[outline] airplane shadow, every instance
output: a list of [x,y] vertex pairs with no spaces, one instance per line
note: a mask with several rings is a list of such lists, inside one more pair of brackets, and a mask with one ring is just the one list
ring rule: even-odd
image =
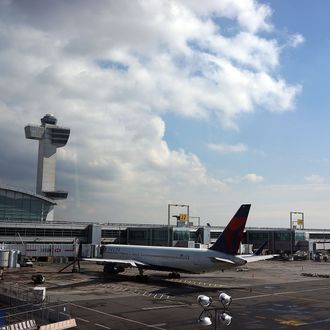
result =
[[[226,282],[232,278],[231,276],[219,277],[204,275],[188,276],[182,275],[180,279],[169,279],[168,276],[163,273],[148,273],[148,280],[144,282],[138,281],[136,278],[137,273],[131,274],[124,273],[116,274],[105,274],[101,271],[91,270],[87,270],[82,268],[79,273],[64,272],[60,273],[65,276],[64,273],[72,278],[79,277],[79,274],[86,275],[90,278],[87,280],[60,285],[61,284],[54,284],[47,288],[47,290],[66,289],[64,288],[77,289],[82,288],[86,289],[87,286],[101,284],[119,284],[123,286],[127,285],[129,289],[133,290],[133,288],[128,285],[134,283],[139,290],[155,295],[182,296],[191,294],[204,293],[214,294],[221,290],[238,289],[242,289],[242,287],[223,285],[213,282],[218,282],[222,279],[226,280]],[[157,285],[157,289],[153,288]]]

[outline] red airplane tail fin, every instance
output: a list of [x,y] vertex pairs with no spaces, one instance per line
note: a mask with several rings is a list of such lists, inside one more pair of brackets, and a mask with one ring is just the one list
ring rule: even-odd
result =
[[251,204],[243,204],[238,210],[217,240],[209,249],[222,252],[232,255],[236,255],[238,251],[243,235],[245,227]]

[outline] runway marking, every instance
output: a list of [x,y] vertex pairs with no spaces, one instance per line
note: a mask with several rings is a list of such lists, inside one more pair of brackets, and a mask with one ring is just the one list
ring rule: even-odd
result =
[[95,324],[95,325],[106,329],[112,329],[110,327],[96,323]]
[[182,304],[178,305],[174,305],[164,306],[150,307],[140,308],[143,310],[152,310],[163,309],[172,308],[176,308],[184,306],[185,305]]
[[123,321],[127,321],[128,322],[137,324],[142,325],[149,328],[152,328],[160,330],[166,330],[166,329],[159,327],[151,325],[141,322],[124,317],[122,317],[112,314],[104,312],[91,308],[80,305],[73,303],[71,303],[71,305],[76,307],[88,310],[94,312],[104,315],[119,319]]
[[[108,285],[102,284],[101,286],[111,289],[112,289],[115,291],[122,291],[134,294],[145,296],[150,296],[154,295],[154,299],[172,299],[176,298],[174,296],[170,296],[165,293],[163,294],[155,294],[151,291],[147,291],[140,289],[127,287],[116,285]],[[157,296],[160,295],[160,297]]]
[[227,287],[224,286],[220,283],[214,283],[198,281],[199,280],[194,281],[185,279],[170,279],[166,281],[177,283],[182,283],[189,284],[193,285],[207,288],[208,287],[217,287],[220,289],[225,289],[229,288]]
[[84,318],[76,317],[76,319],[77,319],[84,322],[88,323],[91,321],[87,320],[83,319]]
[[153,326],[166,326],[167,323],[161,323],[159,324],[153,324]]
[[261,294],[252,296],[248,296],[239,298],[234,298],[232,299],[236,301],[239,300],[254,299],[266,297],[283,295],[294,294],[308,292],[318,291],[329,290],[329,287],[324,287],[320,288],[308,289],[296,291],[290,291],[273,293],[265,294]]

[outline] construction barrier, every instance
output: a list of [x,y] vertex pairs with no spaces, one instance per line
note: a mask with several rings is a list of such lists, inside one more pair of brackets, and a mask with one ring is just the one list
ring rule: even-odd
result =
[[37,330],[38,328],[36,324],[35,320],[27,320],[29,321],[25,321],[9,325],[1,327],[0,330]]
[[76,323],[75,319],[70,319],[68,320],[49,324],[40,326],[39,330],[62,330],[72,328],[77,326]]

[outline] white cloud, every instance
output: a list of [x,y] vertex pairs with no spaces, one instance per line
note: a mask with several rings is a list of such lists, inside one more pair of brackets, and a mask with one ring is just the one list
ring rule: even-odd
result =
[[[170,112],[185,118],[216,119],[225,126],[237,127],[236,118],[244,113],[251,113],[257,110],[285,112],[293,109],[295,99],[301,88],[297,85],[290,85],[276,75],[281,47],[271,36],[270,7],[253,0],[239,1],[230,0],[214,1],[98,1],[92,4],[88,1],[13,1],[0,2],[0,117],[1,139],[9,141],[0,145],[1,158],[9,164],[15,158],[17,168],[7,166],[2,176],[23,181],[27,179],[23,164],[28,161],[30,170],[35,167],[36,144],[31,141],[23,141],[23,126],[28,123],[35,123],[46,113],[54,113],[60,124],[71,127],[71,136],[65,150],[59,153],[59,185],[66,185],[70,192],[67,210],[78,217],[88,213],[103,217],[119,214],[123,217],[146,216],[146,200],[158,210],[165,200],[190,196],[191,200],[199,201],[202,190],[208,197],[226,187],[223,183],[210,175],[202,160],[188,150],[171,149],[165,139],[164,113]],[[228,152],[245,152],[246,145],[217,146]],[[234,33],[227,35],[220,19],[224,17]],[[259,182],[261,177],[250,175],[245,180]],[[149,217],[159,216],[157,212],[150,213]]]
[[196,12],[202,15],[211,15],[229,18],[237,20],[240,27],[254,33],[259,31],[268,31],[272,30],[272,25],[268,21],[269,16],[270,18],[272,12],[269,6],[261,4],[254,0],[239,1],[225,0],[217,1],[219,0],[204,1],[202,2],[198,0],[184,0],[185,4],[191,7]]
[[[28,74],[43,80],[66,96],[87,99],[94,93],[106,100],[123,102],[122,95],[136,103],[154,111],[172,111],[186,116],[201,117],[209,116],[213,112],[224,124],[234,126],[234,117],[243,112],[252,112],[259,106],[276,111],[286,111],[293,108],[295,96],[299,93],[301,87],[287,85],[284,81],[270,75],[268,71],[277,67],[280,48],[275,40],[261,37],[255,33],[260,29],[268,29],[265,20],[272,13],[267,6],[258,4],[254,1],[247,1],[242,4],[227,0],[216,2],[209,1],[205,9],[195,3],[187,2],[185,6],[180,2],[154,1],[139,2],[123,1],[119,3],[99,1],[93,10],[87,2],[80,2],[80,11],[75,10],[73,3],[58,2],[53,11],[41,1],[36,9],[29,1],[16,4],[17,15],[25,15],[22,22],[12,22],[12,29],[3,27],[4,37],[11,47],[5,50],[2,60],[3,67],[11,68],[14,60],[17,78],[10,73],[6,79],[16,80]],[[229,18],[243,27],[251,24],[256,27],[229,37],[221,34],[213,19],[216,15]],[[98,59],[116,61],[127,67],[128,72],[118,72],[113,68],[104,72],[92,65]],[[18,84],[14,97],[22,97],[24,85]],[[44,92],[45,86],[38,86],[40,94]],[[243,23],[246,17],[254,23]],[[90,21],[87,29],[85,21]],[[14,94],[7,89],[7,94]]]
[[244,144],[240,143],[238,144],[231,145],[227,144],[208,144],[208,148],[211,150],[213,150],[219,153],[225,154],[228,153],[243,153],[247,151],[249,149]]
[[296,47],[300,45],[305,41],[304,37],[300,34],[296,34],[291,36],[288,42],[288,45],[292,47]]
[[249,173],[244,176],[244,178],[246,181],[254,183],[258,183],[264,181],[264,178],[261,176],[257,175],[254,173]]
[[264,181],[264,177],[258,175],[254,173],[250,173],[243,176],[238,176],[230,178],[226,178],[224,181],[224,182],[229,183],[234,183],[236,184],[244,182],[255,183],[259,183]]
[[325,182],[325,178],[321,176],[316,174],[313,174],[309,176],[305,176],[304,179],[307,183],[314,184],[321,184]]

